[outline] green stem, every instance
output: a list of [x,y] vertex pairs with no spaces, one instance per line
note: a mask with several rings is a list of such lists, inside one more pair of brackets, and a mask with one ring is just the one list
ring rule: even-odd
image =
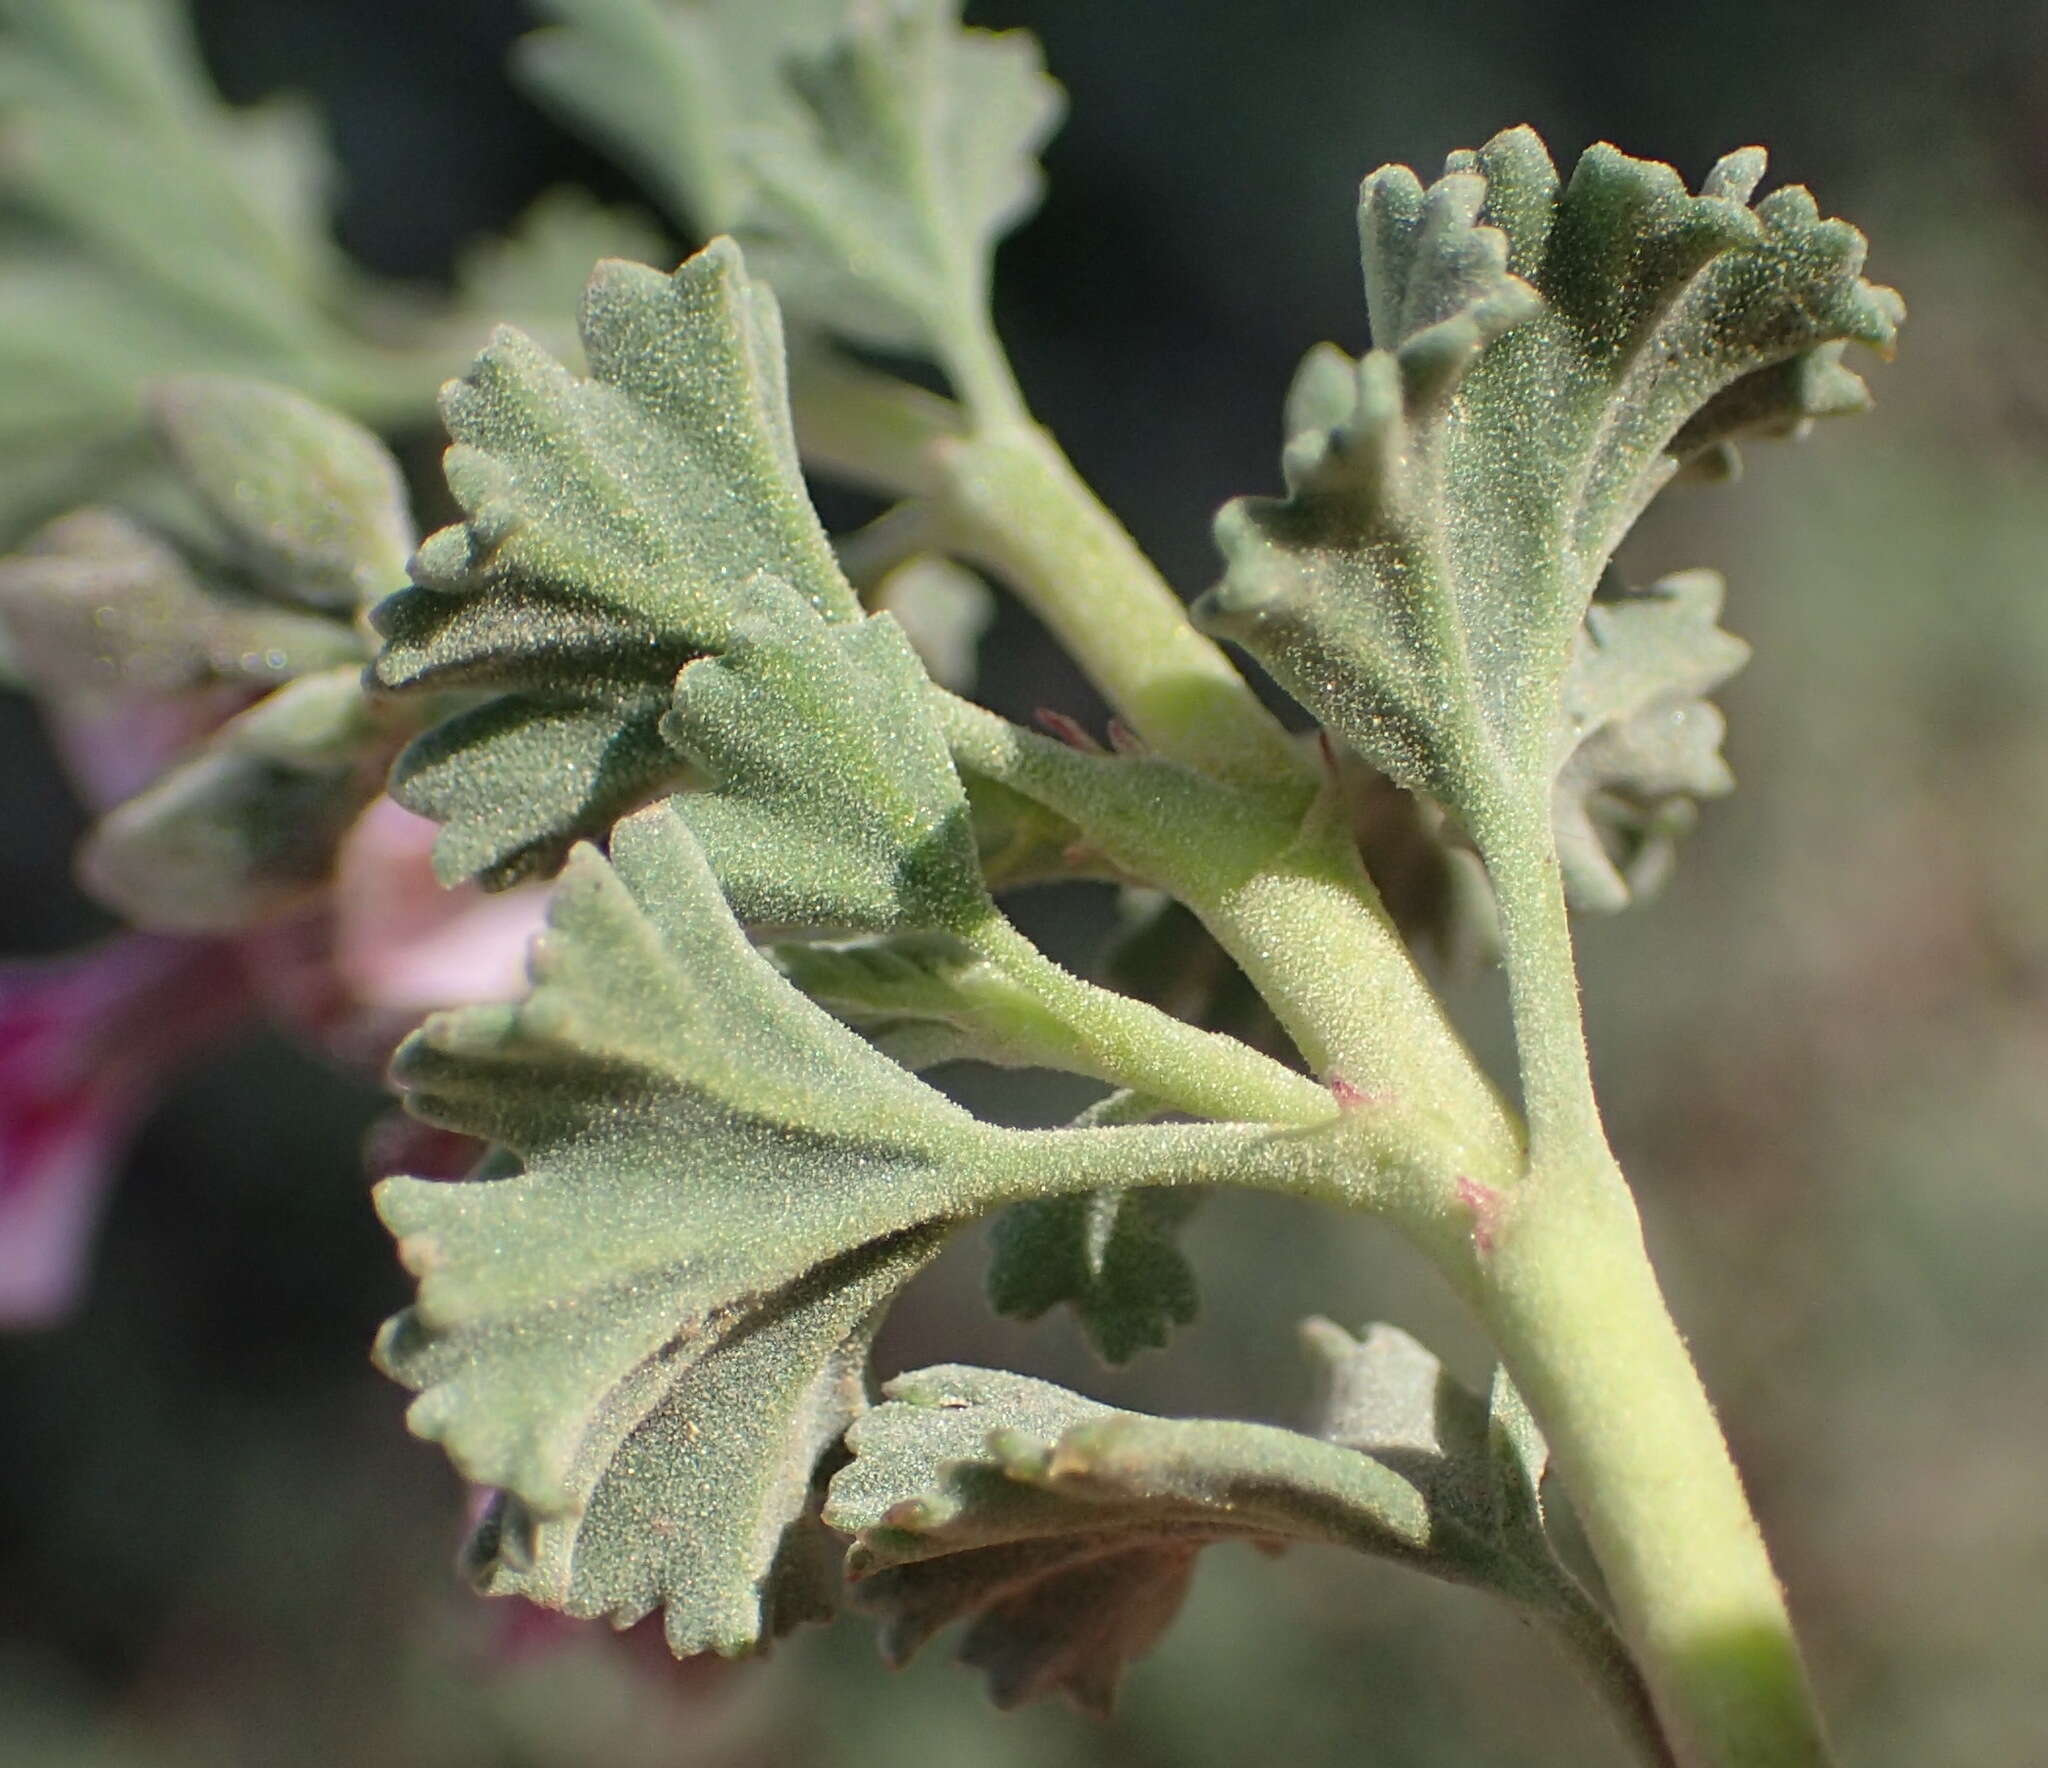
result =
[[1829,1760],[1780,1589],[1714,1414],[1657,1286],[1626,1184],[1604,1157],[1559,1185],[1543,1173],[1505,1198],[1484,1227],[1479,1305],[1519,1389],[1543,1431],[1608,1584],[1625,1637],[1643,1670],[1679,1762],[1690,1768],[1818,1768]]
[[1608,1150],[1591,1081],[1567,909],[1551,833],[1539,794],[1529,812],[1475,816],[1474,835],[1496,889],[1529,1129],[1529,1164],[1520,1184],[1475,1206],[1476,1300],[1553,1452],[1678,1757],[1689,1768],[1814,1768],[1828,1759],[1779,1585],[1711,1406],[1658,1288],[1628,1185]]
[[1024,421],[993,424],[960,441],[940,444],[934,452],[946,486],[942,498],[962,550],[1007,580],[1093,680],[1121,717],[1156,751],[1231,780],[1301,783],[1307,768],[1296,747],[1217,644],[1193,628],[1183,604],[1042,429]]
[[1051,961],[998,914],[966,935],[974,948],[1057,1022],[1057,1042],[1066,1048],[1066,1065],[1140,1091],[1177,1109],[1207,1118],[1307,1125],[1330,1122],[1338,1109],[1326,1089],[1230,1037],[1192,1026],[1140,1001],[1088,983]]
[[1524,812],[1497,795],[1487,813],[1473,816],[1473,838],[1484,860],[1499,908],[1502,947],[1534,1167],[1541,1169],[1548,1148],[1605,1150],[1605,1139],[1591,1076],[1571,930],[1545,795],[1532,791],[1533,806]]

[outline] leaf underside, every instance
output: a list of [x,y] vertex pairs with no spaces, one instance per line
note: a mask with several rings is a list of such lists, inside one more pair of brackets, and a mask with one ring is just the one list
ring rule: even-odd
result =
[[832,1480],[824,1520],[856,1538],[847,1560],[857,1603],[882,1618],[884,1656],[899,1663],[952,1623],[965,1622],[961,1660],[986,1673],[992,1698],[1003,1707],[1058,1692],[1090,1711],[1107,1712],[1125,1668],[1156,1643],[1184,1598],[1199,1550],[1220,1541],[1329,1543],[1386,1557],[1454,1580],[1488,1586],[1541,1613],[1579,1600],[1543,1536],[1539,1498],[1543,1448],[1503,1376],[1489,1405],[1457,1386],[1418,1344],[1390,1328],[1376,1327],[1361,1344],[1326,1322],[1311,1322],[1308,1342],[1326,1368],[1326,1413],[1316,1437],[1255,1423],[1164,1419],[1117,1410],[1029,1377],[964,1367],[929,1368],[888,1383],[885,1403],[856,1421],[847,1439],[855,1458]]

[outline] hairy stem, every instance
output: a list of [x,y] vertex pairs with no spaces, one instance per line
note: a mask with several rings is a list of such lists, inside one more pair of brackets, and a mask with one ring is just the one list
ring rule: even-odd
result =
[[967,937],[979,953],[1040,1001],[1068,1038],[1078,1041],[1093,1073],[1118,1085],[1138,1089],[1176,1109],[1209,1118],[1308,1125],[1330,1121],[1338,1110],[1327,1090],[1232,1038],[1187,1024],[1145,1003],[1089,983],[1054,964],[1000,916],[992,916]]
[[934,450],[946,486],[942,497],[962,550],[1007,580],[1093,680],[1122,718],[1157,752],[1239,782],[1301,781],[1307,767],[1291,741],[1220,648],[1191,624],[1185,607],[1044,431],[1025,421],[995,424]]
[[1679,1760],[1687,1768],[1814,1768],[1828,1759],[1779,1585],[1707,1395],[1661,1296],[1628,1185],[1608,1150],[1591,1080],[1567,907],[1543,798],[1534,793],[1529,807],[1476,818],[1474,833],[1500,901],[1504,953],[1529,1131],[1529,1164],[1518,1185],[1482,1203],[1475,1224],[1479,1306],[1524,1397],[1551,1445]]
[[1499,907],[1502,946],[1534,1169],[1542,1169],[1549,1148],[1605,1150],[1605,1139],[1592,1083],[1569,918],[1545,795],[1532,793],[1530,806],[1504,805],[1474,819],[1473,838],[1485,863]]
[[1625,1181],[1604,1157],[1565,1184],[1530,1182],[1506,1199],[1487,1231],[1478,1302],[1515,1380],[1550,1445],[1680,1762],[1688,1768],[1817,1768],[1829,1760],[1780,1588],[1710,1404],[1658,1289]]

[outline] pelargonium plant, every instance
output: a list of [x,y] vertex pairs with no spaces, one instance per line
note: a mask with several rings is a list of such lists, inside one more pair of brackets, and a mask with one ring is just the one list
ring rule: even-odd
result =
[[[467,1178],[393,1177],[377,1194],[419,1298],[384,1329],[377,1359],[416,1395],[408,1421],[490,1497],[465,1558],[483,1591],[625,1626],[658,1611],[675,1653],[748,1654],[849,1596],[898,1660],[953,1624],[1000,1704],[1058,1691],[1097,1709],[1170,1622],[1204,1546],[1330,1543],[1490,1591],[1556,1633],[1644,1761],[1723,1768],[1827,1759],[1783,1597],[1714,1415],[1662,1298],[1589,1078],[1569,915],[1628,907],[1663,876],[1699,802],[1730,788],[1711,692],[1744,662],[1711,571],[1629,583],[1615,547],[1672,479],[1729,474],[1737,445],[1865,404],[1846,346],[1890,349],[1902,304],[1863,278],[1864,240],[1740,149],[1690,189],[1671,168],[1595,145],[1563,174],[1527,128],[1454,155],[1433,183],[1393,165],[1366,178],[1358,206],[1369,350],[1311,349],[1286,399],[1280,494],[1237,498],[1216,519],[1221,571],[1191,609],[1167,586],[1030,415],[989,320],[993,246],[1030,209],[1060,100],[1028,38],[962,28],[952,0],[553,0],[521,63],[539,94],[630,162],[682,228],[719,237],[672,272],[608,258],[583,290],[579,358],[505,327],[440,398],[458,523],[410,545],[395,476],[368,436],[299,395],[239,379],[178,380],[152,395],[170,470],[152,513],[67,517],[0,576],[24,671],[61,718],[67,658],[132,715],[155,672],[215,699],[91,837],[83,875],[140,924],[221,936],[345,914],[377,869],[333,883],[387,762],[397,804],[437,825],[441,879],[490,892],[552,880],[523,999],[435,1014],[399,1046],[391,1072],[412,1113],[484,1150]],[[1070,1308],[1108,1361],[1166,1345],[1195,1302],[1177,1231],[1196,1197],[1227,1185],[1381,1217],[1444,1277],[1494,1342],[1500,1367],[1474,1392],[1396,1326],[1303,1328],[1326,1395],[1305,1428],[1133,1414],[1020,1374],[939,1362],[871,1388],[867,1350],[889,1305],[965,1223],[996,1216],[989,1296],[1007,1314]],[[1006,585],[1057,638],[1114,712],[1101,741],[1060,711],[1022,729],[967,696],[981,578]],[[1148,906],[1105,987],[1055,964],[1004,913],[1012,894],[1066,879],[1111,880]],[[928,1078],[954,1061],[1060,1070],[1106,1089],[1072,1125],[1035,1131],[982,1122]],[[1513,1016],[1515,1073],[1490,1075],[1452,1025],[1425,953],[1474,939],[1498,952]],[[887,512],[835,540],[810,505],[807,471],[882,494]],[[1246,652],[1294,703],[1274,714],[1223,643]],[[1561,1504],[1582,1528],[1590,1566],[1552,1541]]]

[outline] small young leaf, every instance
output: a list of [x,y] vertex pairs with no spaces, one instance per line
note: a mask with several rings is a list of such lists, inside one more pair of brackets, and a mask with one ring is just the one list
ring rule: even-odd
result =
[[374,436],[342,415],[279,386],[237,378],[191,376],[160,383],[151,394],[154,425],[183,484],[195,494],[250,573],[278,598],[348,615],[399,586],[415,538],[402,477],[392,456]]
[[1767,429],[1854,404],[1838,357],[1849,340],[1888,350],[1903,309],[1894,293],[1862,281],[1863,239],[1794,187],[1745,207],[1763,163],[1754,149],[1728,159],[1690,196],[1671,169],[1594,146],[1562,187],[1540,142],[1524,128],[1459,156],[1427,191],[1405,167],[1387,167],[1366,181],[1359,217],[1375,348],[1338,384],[1341,361],[1326,351],[1313,358],[1291,404],[1285,500],[1239,499],[1217,518],[1228,572],[1197,608],[1210,629],[1243,642],[1311,709],[1384,773],[1452,809],[1483,849],[1548,795],[1560,760],[1553,734],[1578,629],[1614,546],[1680,461],[1740,430]]
[[[582,326],[591,377],[576,378],[518,333],[502,330],[466,379],[444,394],[450,484],[470,519],[427,540],[413,566],[415,585],[380,606],[376,681],[390,689],[472,686],[503,695],[502,702],[431,734],[400,760],[393,791],[412,808],[449,824],[436,862],[450,879],[476,872],[494,886],[553,869],[569,846],[684,775],[681,755],[667,761],[656,729],[678,672],[694,658],[726,649],[754,577],[773,576],[828,620],[854,620],[861,612],[806,499],[789,430],[778,317],[772,297],[747,279],[736,249],[721,241],[668,277],[625,262],[600,266],[585,295]],[[571,766],[555,761],[569,732]]]
[[1614,910],[1656,884],[1667,866],[1672,839],[1690,820],[1691,800],[1730,791],[1733,780],[1718,750],[1723,722],[1705,696],[1742,667],[1749,648],[1717,627],[1724,587],[1715,572],[1695,571],[1666,578],[1646,589],[1605,594],[1590,605],[1563,688],[1562,762],[1555,777],[1553,823],[1567,887],[1579,907]]
[[1035,1320],[1062,1304],[1070,1306],[1094,1350],[1110,1365],[1127,1364],[1140,1350],[1165,1348],[1173,1327],[1191,1323],[1200,1304],[1194,1270],[1178,1244],[1178,1232],[1200,1202],[1199,1193],[1176,1191],[1108,1191],[1022,1203],[999,1217],[994,1230],[988,1280],[989,1301],[999,1315]]
[[78,851],[79,878],[94,895],[139,927],[182,933],[229,932],[300,910],[329,879],[345,832],[380,791],[385,751],[360,690],[358,668],[351,666],[293,680],[220,728],[200,750],[100,819]]

